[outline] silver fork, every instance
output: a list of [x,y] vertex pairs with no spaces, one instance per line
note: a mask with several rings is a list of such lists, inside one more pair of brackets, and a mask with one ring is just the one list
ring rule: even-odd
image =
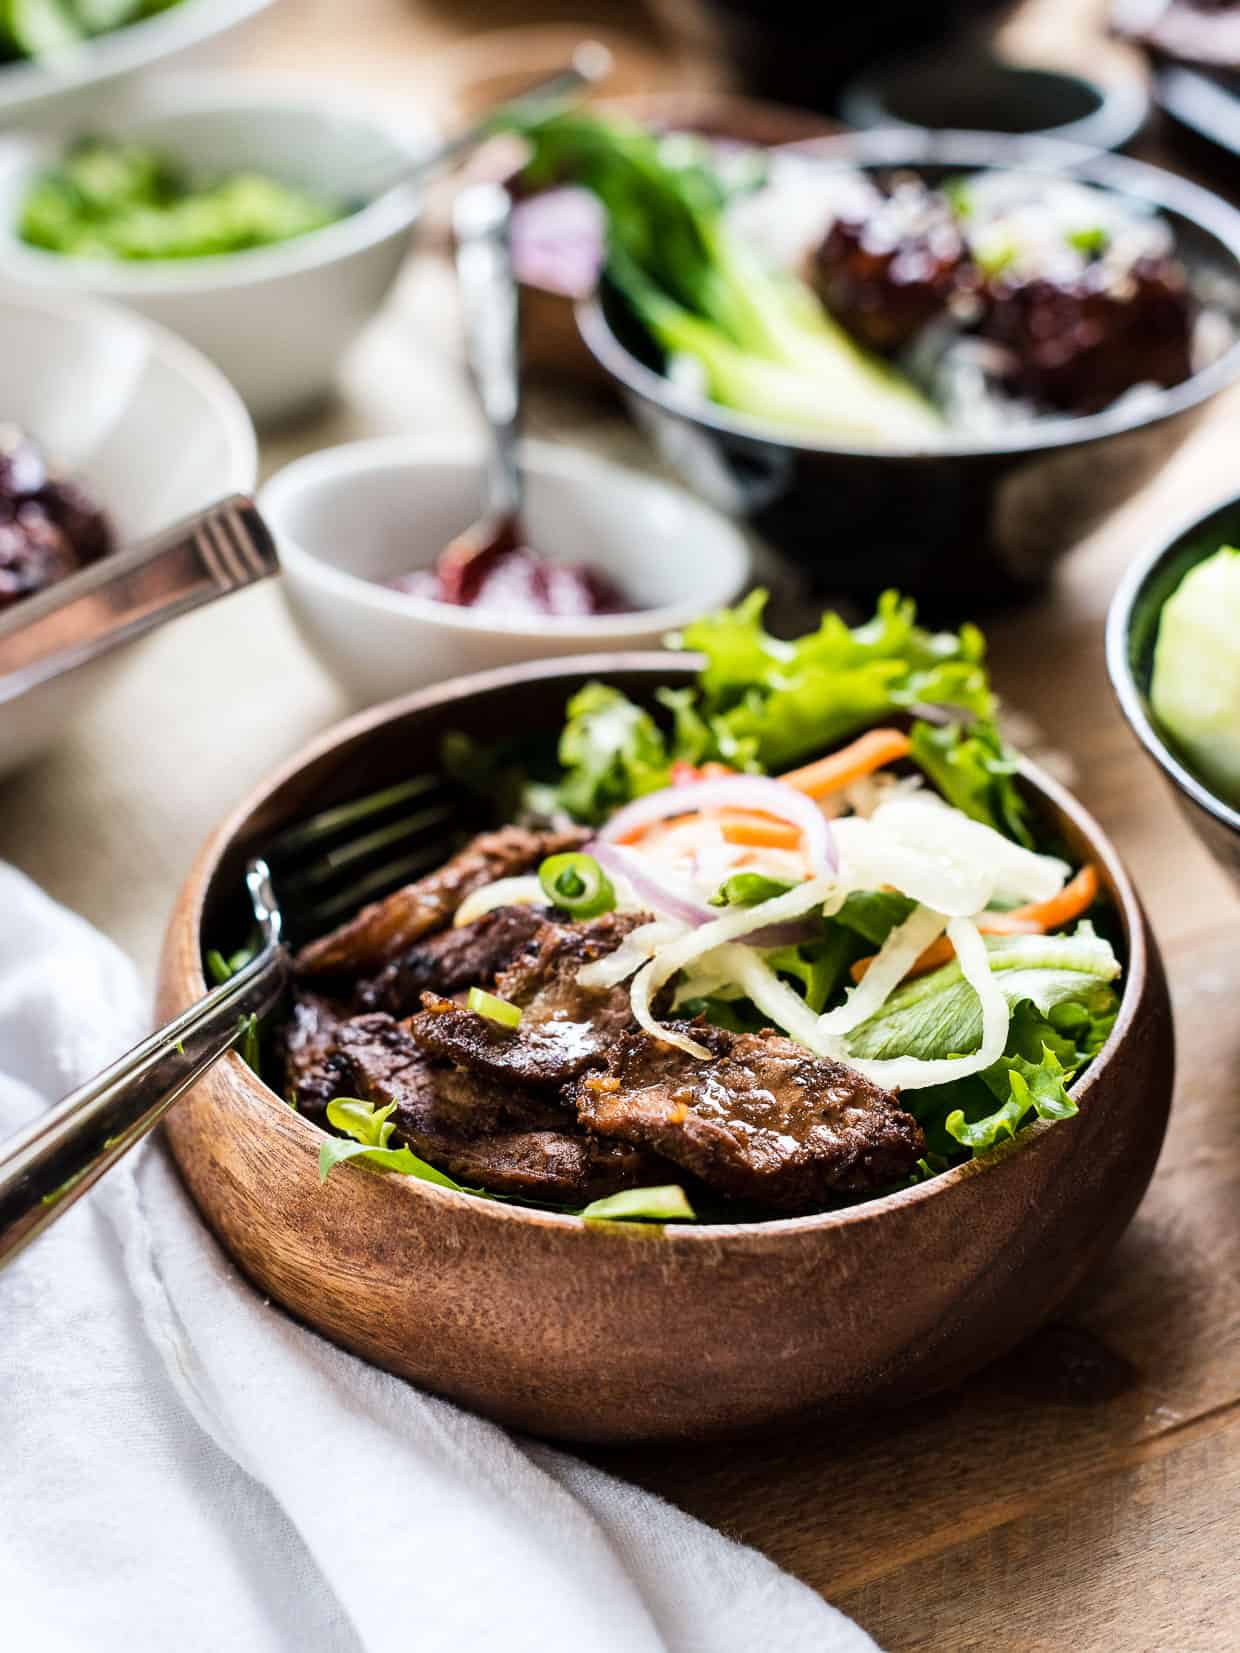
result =
[[66,1211],[156,1125],[173,1102],[227,1052],[253,1038],[259,1019],[275,1006],[291,979],[291,946],[322,931],[336,917],[382,895],[442,861],[459,840],[452,826],[458,803],[439,776],[421,776],[319,814],[272,839],[265,856],[249,860],[245,877],[258,945],[234,955],[232,966],[214,955],[215,972],[226,977],[204,997],[0,1146],[0,1264],[4,1263]]
[[250,498],[237,494],[214,504],[154,536],[111,554],[13,606],[0,616],[0,706],[52,678],[108,652],[193,609],[278,572],[278,560],[270,532]]

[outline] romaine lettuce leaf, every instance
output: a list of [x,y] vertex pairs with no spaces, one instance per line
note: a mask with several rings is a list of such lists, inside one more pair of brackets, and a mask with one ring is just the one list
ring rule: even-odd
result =
[[925,772],[933,785],[950,804],[1029,849],[1036,847],[1028,825],[1028,807],[1016,785],[1018,758],[1007,750],[992,719],[980,718],[966,728],[957,722],[942,726],[916,721],[910,733],[911,756]]
[[[1012,1007],[1027,999],[1042,1016],[1052,1020],[1065,1005],[1079,1007],[1068,1015],[1093,1020],[1113,1016],[1117,1000],[1112,983],[1121,970],[1110,944],[1096,935],[1088,924],[1082,924],[1072,936],[1013,935],[985,937],[991,967]],[[880,1012],[855,1028],[847,1040],[852,1056],[869,1059],[909,1056],[930,1061],[975,1051],[980,1041],[982,1020],[978,999],[962,974],[957,960],[904,985],[889,998]]]

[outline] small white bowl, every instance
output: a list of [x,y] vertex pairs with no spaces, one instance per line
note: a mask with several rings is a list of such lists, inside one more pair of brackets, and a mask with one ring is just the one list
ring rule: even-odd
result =
[[16,234],[21,203],[34,176],[61,153],[73,133],[11,141],[0,154],[0,272],[37,290],[89,293],[115,299],[186,337],[216,363],[235,385],[256,420],[269,422],[303,411],[327,394],[343,353],[378,309],[400,270],[423,197],[417,185],[399,183],[383,188],[429,148],[433,129],[418,117],[389,118],[373,106],[320,85],[201,78],[162,81],[109,115],[106,134],[150,144],[185,162],[192,174],[207,178],[239,170],[256,170],[327,195],[365,204],[334,224],[274,246],[195,259],[146,261],[81,260],[28,246]]
[[656,646],[665,633],[738,598],[748,579],[750,559],[745,538],[729,520],[676,486],[576,451],[531,440],[523,446],[526,487],[525,519],[532,547],[552,560],[587,565],[607,575],[642,608],[627,613],[578,618],[511,619],[399,593],[379,582],[401,573],[431,566],[452,538],[481,514],[484,460],[475,446],[431,440],[384,439],[340,446],[297,460],[273,477],[261,492],[260,505],[276,539],[285,573],[281,584],[293,615],[309,645],[362,704],[373,703],[462,674],[536,658]]
[[[112,307],[87,300],[11,294],[0,297],[0,420],[18,426],[40,443],[52,465],[85,486],[107,513],[122,545],[149,535],[225,495],[253,490],[258,454],[253,427],[236,393],[217,370],[188,345],[150,323]],[[130,649],[122,649],[0,705],[0,774],[16,767],[54,739],[132,657]]]
[[97,38],[77,48],[37,62],[16,62],[0,67],[0,124],[7,127],[20,117],[41,116],[45,110],[62,117],[71,112],[85,116],[116,91],[121,82],[155,62],[168,60],[240,25],[268,7],[273,0],[184,0],[162,13]]

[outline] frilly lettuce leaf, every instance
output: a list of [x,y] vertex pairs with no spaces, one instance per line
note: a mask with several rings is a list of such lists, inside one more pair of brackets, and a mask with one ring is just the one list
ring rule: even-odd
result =
[[976,1155],[993,1147],[1005,1137],[1014,1137],[1032,1114],[1041,1119],[1054,1121],[1071,1117],[1079,1111],[1067,1091],[1073,1070],[1066,1070],[1053,1050],[1044,1044],[1040,1061],[1034,1064],[1019,1056],[1004,1057],[981,1078],[994,1094],[1007,1093],[996,1108],[980,1117],[970,1118],[964,1108],[955,1108],[945,1117],[944,1126],[949,1136]]
[[826,614],[817,630],[791,643],[771,636],[762,624],[766,593],[756,590],[737,607],[704,617],[668,641],[706,656],[697,685],[659,693],[659,700],[670,714],[670,732],[616,689],[592,682],[572,698],[558,751],[563,773],[558,800],[574,817],[594,824],[631,799],[669,784],[673,762],[720,761],[739,771],[778,771],[897,711],[926,702],[956,705],[982,719],[993,713],[980,632],[968,625],[959,632],[930,632],[916,624],[914,603],[891,592],[883,594],[873,619],[851,630],[837,614]]

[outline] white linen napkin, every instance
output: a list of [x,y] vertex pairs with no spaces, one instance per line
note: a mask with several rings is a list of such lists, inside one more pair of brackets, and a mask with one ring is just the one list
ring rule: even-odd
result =
[[[0,1274],[0,1606],[7,1644],[41,1653],[289,1653],[446,1653],[498,1648],[520,1653],[650,1653],[863,1653],[876,1645],[854,1624],[773,1564],[656,1499],[555,1450],[516,1437],[342,1353],[259,1298],[234,1271],[195,1215],[161,1147],[142,1148]],[[128,1047],[143,1031],[144,1005],[134,970],[114,946],[12,869],[0,864],[0,1134],[6,1134]]]

